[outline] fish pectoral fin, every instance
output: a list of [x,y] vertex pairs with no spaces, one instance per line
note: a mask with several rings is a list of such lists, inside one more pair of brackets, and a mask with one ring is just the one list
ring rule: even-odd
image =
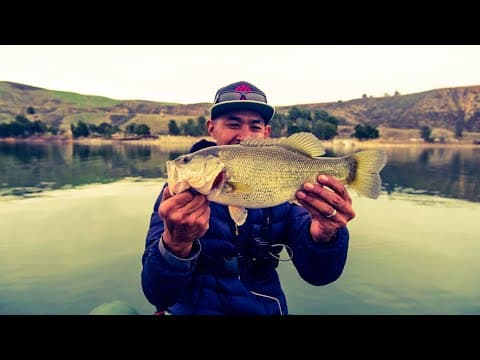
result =
[[246,193],[251,192],[252,189],[251,188],[248,184],[243,183],[234,181],[229,181],[225,183],[229,186],[229,190],[232,192],[242,193]]
[[244,207],[231,206],[227,206],[231,217],[233,219],[237,226],[240,226],[244,224],[247,218],[248,212]]

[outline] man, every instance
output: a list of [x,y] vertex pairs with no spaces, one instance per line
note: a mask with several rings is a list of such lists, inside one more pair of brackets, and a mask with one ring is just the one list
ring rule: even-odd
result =
[[[237,227],[230,217],[227,207],[207,200],[205,195],[186,191],[172,196],[167,186],[163,188],[154,206],[143,256],[142,285],[145,296],[156,308],[159,313],[166,311],[175,315],[288,315],[286,299],[276,270],[278,259],[282,246],[286,248],[300,276],[311,285],[323,285],[333,282],[341,275],[346,261],[349,237],[346,225],[355,215],[350,196],[341,182],[332,177],[319,175],[318,182],[314,184],[306,183],[295,195],[302,206],[286,203],[267,209],[248,209],[248,216],[244,225]],[[225,86],[217,91],[211,111],[211,118],[207,123],[208,132],[216,143],[203,140],[193,146],[191,152],[207,146],[237,144],[249,137],[268,138],[271,131],[270,121],[274,114],[274,108],[267,103],[266,95],[252,84],[242,81]]]

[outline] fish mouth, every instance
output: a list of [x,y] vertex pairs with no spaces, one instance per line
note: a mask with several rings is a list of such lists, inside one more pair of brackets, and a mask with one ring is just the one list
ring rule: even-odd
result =
[[175,165],[175,161],[167,161],[168,183],[170,191],[172,195],[185,191],[189,189],[193,190],[204,195],[208,195],[213,190],[221,189],[226,180],[226,175],[224,167],[217,164],[217,166],[207,168],[207,163],[204,164],[202,171],[200,171],[198,175],[182,179],[184,176]]
[[225,172],[223,169],[217,176],[214,181],[212,185],[212,190],[220,188],[223,183],[225,179]]
[[173,195],[177,194],[186,190],[190,187],[189,186],[185,181],[178,181],[178,177],[177,170],[173,161],[168,161],[166,162],[167,168],[167,173],[168,175],[167,182],[170,193]]

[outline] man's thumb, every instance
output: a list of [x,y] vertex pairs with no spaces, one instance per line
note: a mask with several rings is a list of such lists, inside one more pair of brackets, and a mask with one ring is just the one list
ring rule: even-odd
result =
[[171,195],[168,185],[167,187],[166,185],[163,191],[162,197],[162,201],[167,199],[171,197],[172,197],[172,193]]

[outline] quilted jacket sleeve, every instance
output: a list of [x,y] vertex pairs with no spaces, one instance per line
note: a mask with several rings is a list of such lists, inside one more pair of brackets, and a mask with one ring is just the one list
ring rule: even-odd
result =
[[342,273],[347,260],[347,256],[349,240],[349,233],[346,227],[340,228],[335,238],[326,243],[317,243],[313,241],[309,231],[311,222],[309,213],[303,207],[299,206],[291,205],[289,215],[289,223],[287,235],[289,243],[293,251],[293,262],[299,274],[304,280],[313,285],[325,285],[338,279]]
[[158,209],[162,196],[161,192],[154,206],[146,239],[146,244],[142,260],[143,266],[141,276],[143,292],[150,303],[154,305],[159,311],[165,310],[169,306],[173,305],[177,301],[183,290],[191,279],[193,271],[196,265],[196,260],[201,250],[199,241],[197,240],[192,249],[190,256],[185,259],[177,257],[166,248],[161,237],[164,229],[164,224],[158,214]]

